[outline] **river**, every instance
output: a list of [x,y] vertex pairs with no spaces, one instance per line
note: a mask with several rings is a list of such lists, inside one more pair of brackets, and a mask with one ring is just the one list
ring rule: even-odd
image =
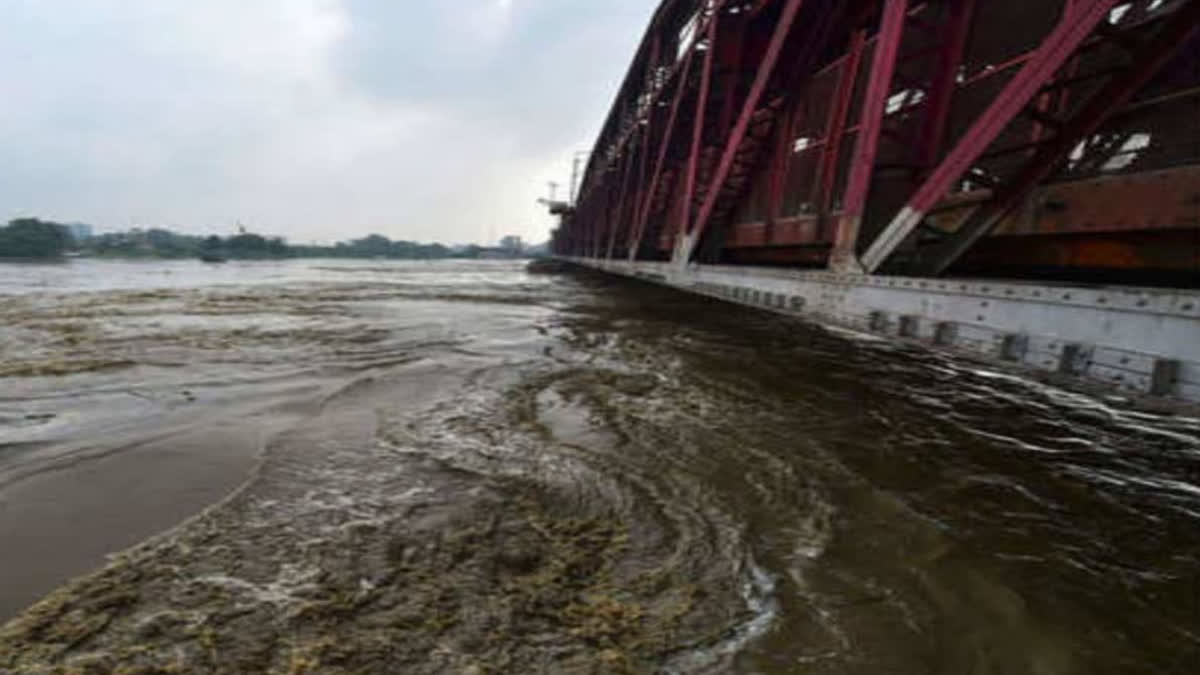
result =
[[0,265],[0,621],[0,672],[190,672],[1027,674],[1192,673],[1200,650],[1200,418],[1147,412],[1119,398],[1074,393],[966,361],[638,283],[586,273],[530,274],[520,262],[287,261],[274,263],[122,262],[80,260],[58,265]]

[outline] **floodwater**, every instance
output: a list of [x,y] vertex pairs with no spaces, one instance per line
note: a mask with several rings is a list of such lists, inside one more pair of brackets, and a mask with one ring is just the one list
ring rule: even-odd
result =
[[0,672],[553,673],[963,674],[1192,673],[1200,648],[1200,419],[1139,412],[1121,401],[1073,393],[980,366],[639,283],[587,274],[531,274],[516,262],[119,263],[79,261],[59,266],[0,266],[0,621]]

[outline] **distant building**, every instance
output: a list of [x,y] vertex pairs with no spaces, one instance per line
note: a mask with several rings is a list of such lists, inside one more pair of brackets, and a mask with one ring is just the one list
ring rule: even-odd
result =
[[83,241],[92,238],[94,235],[94,229],[92,225],[81,223],[71,223],[66,225],[67,230],[68,229],[75,241]]
[[520,254],[523,250],[524,247],[522,239],[518,236],[510,235],[502,238],[499,244],[499,248],[512,254]]

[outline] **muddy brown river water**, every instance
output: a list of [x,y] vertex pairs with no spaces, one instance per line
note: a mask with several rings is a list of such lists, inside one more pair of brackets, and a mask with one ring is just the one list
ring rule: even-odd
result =
[[624,280],[585,274],[530,274],[517,262],[125,263],[78,261],[58,266],[0,266],[0,622],[0,673],[652,673],[989,674],[1195,673],[1200,647],[1200,418],[1144,412],[1119,399],[1071,392],[971,363]]

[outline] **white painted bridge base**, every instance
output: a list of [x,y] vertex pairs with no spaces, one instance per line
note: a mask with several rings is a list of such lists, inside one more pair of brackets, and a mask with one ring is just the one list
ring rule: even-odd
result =
[[561,259],[577,264],[843,328],[923,342],[931,346],[974,353],[1000,361],[1100,381],[1128,391],[1200,403],[1200,292],[1185,290],[1033,283],[1008,281],[893,277],[756,267],[637,262],[566,257]]

